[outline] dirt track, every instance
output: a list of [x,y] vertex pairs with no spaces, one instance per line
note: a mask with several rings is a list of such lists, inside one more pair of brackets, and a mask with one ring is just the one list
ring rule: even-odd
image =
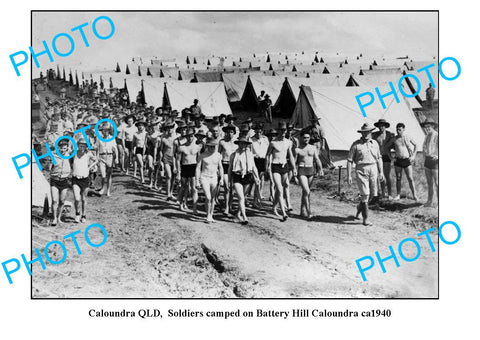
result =
[[[419,225],[413,216],[423,216],[424,207],[410,208],[407,212],[377,211],[372,212],[373,227],[366,227],[349,217],[355,210],[355,204],[327,198],[320,190],[312,192],[313,211],[316,216],[315,221],[307,222],[294,216],[283,224],[268,211],[248,210],[251,223],[245,227],[217,213],[217,223],[205,224],[203,218],[179,211],[172,202],[166,202],[164,194],[148,190],[133,178],[117,174],[114,180],[114,192],[111,198],[89,197],[88,220],[86,224],[74,224],[71,211],[63,225],[54,228],[34,220],[33,245],[43,251],[43,245],[76,230],[82,230],[78,237],[82,255],[77,255],[72,242],[66,241],[68,256],[65,262],[56,266],[47,263],[47,270],[42,271],[38,264],[34,265],[33,294],[34,298],[55,297],[169,297],[173,298],[206,297],[212,298],[251,297],[436,297],[438,293],[437,252],[432,254],[425,239],[422,243],[422,254],[416,262],[408,263],[399,258],[401,268],[396,268],[393,260],[385,262],[387,273],[382,273],[378,264],[366,273],[368,281],[364,283],[355,264],[356,259],[379,252],[386,257],[388,244],[397,249],[399,241],[435,225]],[[99,248],[90,248],[85,242],[83,232],[88,225],[95,222],[104,225],[109,235],[106,244]],[[292,185],[292,202],[299,203],[299,187]],[[405,246],[405,255],[413,257],[413,245]],[[101,232],[92,230],[91,238],[101,240]],[[52,249],[52,258],[60,258],[62,253],[54,254],[55,245]],[[431,236],[437,249],[437,233]]]

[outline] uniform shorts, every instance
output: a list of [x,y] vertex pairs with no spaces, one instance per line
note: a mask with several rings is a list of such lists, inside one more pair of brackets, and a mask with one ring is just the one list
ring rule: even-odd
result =
[[223,171],[224,171],[224,175],[227,175],[228,173],[229,167],[229,163],[222,163]]
[[70,187],[70,180],[69,182],[68,178],[60,179],[54,178],[50,178],[50,184],[52,187],[56,187],[59,191],[61,191]]
[[439,162],[437,158],[435,161],[432,157],[427,157],[429,156],[425,157],[424,167],[431,170],[438,170],[438,166]]
[[80,189],[83,190],[87,189],[89,187],[90,183],[90,178],[88,177],[83,178],[73,177],[72,180],[72,184],[75,185],[79,186]]
[[309,177],[314,175],[315,173],[314,167],[312,166],[308,167],[298,167],[298,176],[305,176]]
[[409,167],[411,164],[410,159],[408,158],[397,158],[394,163],[394,165],[398,167],[405,168]]
[[259,173],[265,172],[266,168],[265,167],[265,158],[254,158],[255,165]]
[[288,173],[289,169],[290,168],[286,165],[288,164],[277,164],[275,163],[271,165],[272,173],[278,173],[281,175]]
[[249,173],[244,176],[241,175],[236,173],[233,173],[232,175],[233,179],[233,183],[238,183],[244,186],[253,183],[253,175],[250,173]]
[[210,176],[201,175],[200,178],[200,183],[204,186],[206,187],[215,186],[218,184],[218,179],[216,175],[212,177]]
[[388,155],[382,155],[382,159],[383,163],[391,163],[391,161],[392,161],[390,156]]
[[170,165],[171,168],[173,168],[174,162],[173,156],[168,154],[164,154],[162,160],[164,165]]
[[362,201],[366,202],[370,194],[370,189],[371,187],[373,196],[377,196],[378,190],[377,183],[378,173],[377,164],[369,164],[367,165],[357,165],[356,170],[356,179],[360,194],[362,197]]
[[195,177],[196,168],[197,164],[188,164],[184,165],[181,165],[181,177],[184,178],[190,178]]

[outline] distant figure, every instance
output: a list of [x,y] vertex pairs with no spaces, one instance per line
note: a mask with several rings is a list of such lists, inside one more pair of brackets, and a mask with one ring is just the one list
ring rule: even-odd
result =
[[433,88],[431,83],[429,83],[429,87],[426,90],[426,99],[431,109],[435,108],[434,107],[434,101],[435,93],[435,89]]
[[265,91],[263,90],[261,90],[260,94],[257,99],[259,103],[263,101],[265,98]]
[[60,98],[65,99],[66,97],[66,90],[63,86],[60,91]]
[[193,104],[194,105],[190,106],[190,110],[192,115],[198,114],[199,116],[202,112],[201,108],[198,104],[198,99],[194,99]]
[[139,105],[145,105],[145,101],[142,91],[139,91],[137,96],[136,99],[136,103]]
[[439,157],[438,159],[439,141],[438,132],[434,130],[438,125],[432,119],[428,118],[420,125],[425,129],[427,134],[424,142],[423,149],[425,160],[424,164],[425,172],[426,177],[428,186],[428,199],[425,205],[427,207],[433,207],[434,186],[436,191],[438,202],[438,171]]
[[272,103],[268,94],[267,95],[266,93],[265,98],[262,103],[264,104],[261,106],[266,122],[271,123],[273,122],[271,109]]

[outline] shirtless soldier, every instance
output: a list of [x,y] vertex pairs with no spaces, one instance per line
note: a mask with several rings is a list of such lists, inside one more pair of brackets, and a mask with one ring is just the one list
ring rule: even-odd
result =
[[[301,216],[305,217],[309,220],[312,218],[310,200],[310,187],[317,169],[319,169],[318,173],[322,176],[324,176],[321,162],[315,145],[309,144],[310,140],[310,134],[306,131],[302,131],[302,140],[296,150],[296,161],[298,168],[298,180],[302,188],[301,209]],[[317,166],[315,167],[315,162]]]
[[297,172],[292,149],[292,142],[285,138],[287,127],[284,122],[279,122],[278,133],[276,138],[272,140],[268,148],[266,157],[267,161],[267,171],[271,171],[275,185],[275,196],[273,204],[273,213],[277,216],[279,216],[277,209],[277,205],[280,205],[282,216],[281,222],[286,221],[288,217],[284,201],[284,188],[288,179],[289,168],[287,164],[287,159],[289,160],[294,176],[297,176]]
[[172,194],[173,188],[174,175],[176,172],[176,163],[174,157],[174,141],[176,137],[174,133],[174,129],[175,125],[173,121],[169,121],[164,125],[165,130],[165,134],[161,139],[159,149],[159,160],[162,162],[166,181],[167,202],[174,199]]
[[[221,161],[221,155],[216,150],[218,143],[216,140],[211,139],[206,142],[205,146],[206,150],[200,156],[196,168],[196,178],[197,186],[201,186],[205,194],[206,202],[206,222],[209,223],[215,222],[213,218],[213,214],[215,205],[215,201],[218,185],[223,185],[223,169]],[[220,182],[218,184],[218,178],[220,178]]]
[[224,214],[229,216],[232,199],[232,189],[229,184],[228,171],[230,160],[231,154],[235,152],[238,147],[238,145],[234,143],[233,137],[236,131],[236,127],[233,125],[228,125],[222,128],[222,129],[225,134],[224,139],[220,141],[218,150],[222,157],[222,163],[224,178],[223,176],[224,189],[225,203],[225,207]]
[[179,206],[182,211],[186,210],[186,203],[183,202],[184,196],[187,192],[189,186],[190,186],[193,200],[193,213],[196,214],[197,210],[198,193],[195,181],[195,175],[198,158],[202,145],[196,144],[194,140],[195,129],[190,128],[187,132],[185,136],[187,140],[186,144],[179,146],[177,156],[177,179],[181,181],[181,184],[178,195],[178,200]]
[[407,178],[414,200],[418,202],[413,177],[413,169],[412,164],[416,157],[417,145],[405,132],[405,125],[402,123],[398,123],[396,127],[397,135],[391,140],[395,149],[395,159],[394,163],[396,175],[396,183],[397,195],[393,200],[399,200],[400,198],[402,183],[402,170],[405,171]]

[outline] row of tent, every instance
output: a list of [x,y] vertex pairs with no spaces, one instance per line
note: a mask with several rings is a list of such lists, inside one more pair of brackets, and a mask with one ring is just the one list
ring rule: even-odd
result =
[[[425,90],[430,80],[425,72],[408,71],[397,68],[380,68],[372,70],[366,70],[363,74],[343,73],[326,73],[278,72],[269,72],[254,70],[247,72],[230,72],[212,71],[208,72],[169,70],[165,70],[162,81],[187,81],[200,83],[209,82],[224,82],[229,102],[234,103],[240,101],[245,105],[249,107],[256,104],[251,102],[249,94],[254,92],[254,97],[259,95],[259,90],[265,90],[275,101],[279,96],[285,78],[291,82],[301,82],[305,85],[320,86],[367,86],[388,84],[391,80],[396,87],[403,74],[413,74],[420,80],[421,88],[416,97],[418,101],[409,100],[412,108],[420,108],[422,102],[426,100]],[[418,86],[413,78],[407,77],[401,85],[405,92],[415,93]],[[431,70],[435,85],[438,84],[438,69],[435,65]],[[133,77],[137,76],[130,74],[126,76],[120,75],[120,79]],[[145,76],[141,79],[155,79],[156,77]],[[438,91],[435,91],[435,99],[438,99]],[[142,77],[140,72],[138,77]],[[247,90],[247,96],[244,95]]]
[[[184,80],[197,81],[196,78],[207,76],[220,78],[221,73],[249,73],[257,71],[270,72],[270,75],[284,75],[289,73],[310,74],[347,74],[364,75],[387,74],[392,74],[415,70],[419,66],[413,64],[397,65],[382,65],[382,66],[371,64],[325,64],[299,65],[274,64],[270,63],[259,63],[253,64],[250,62],[246,64],[241,64],[235,67],[228,66],[214,67],[209,67],[205,70],[192,68],[167,67],[150,65],[152,66],[127,64],[124,72],[126,75],[133,74],[140,76],[146,76],[166,78],[170,78],[178,80]],[[122,73],[121,66],[117,63],[116,72]],[[423,62],[423,66],[428,65]]]
[[218,56],[214,55],[200,56],[187,56],[180,58],[136,57],[131,58],[130,64],[146,66],[174,67],[183,69],[192,68],[199,70],[206,69],[210,67],[248,67],[249,64],[263,64],[267,65],[274,64],[308,65],[325,63],[328,64],[345,64],[354,63],[366,65],[372,64],[381,66],[390,65],[402,66],[414,60],[434,60],[436,57],[414,55],[397,56],[389,55],[364,55],[361,53],[350,53],[338,52],[334,53],[323,51],[297,51],[295,52],[277,52],[255,53],[248,55],[232,55]]
[[[365,120],[355,99],[357,95],[367,91],[375,93],[375,87],[379,88],[380,93],[390,92],[388,81],[395,83],[398,78],[387,76],[320,75],[311,78],[270,76],[249,74],[223,74],[222,81],[193,83],[188,81],[168,80],[159,78],[128,76],[111,72],[91,74],[95,82],[103,81],[105,87],[126,88],[131,99],[136,98],[139,91],[143,91],[147,105],[158,107],[167,105],[179,111],[193,104],[193,99],[198,99],[203,112],[208,118],[221,114],[232,114],[231,106],[237,102],[247,109],[257,109],[258,105],[257,99],[262,90],[270,95],[273,105],[274,115],[290,120],[299,128],[306,127],[314,116],[321,117],[332,150],[347,150],[356,134],[356,130]],[[374,122],[380,118],[385,118],[393,124],[400,122],[406,123],[410,135],[421,146],[424,135],[412,109],[422,107],[415,98],[408,98],[397,91],[400,103],[397,103],[394,96],[385,97],[386,109],[383,109],[377,97],[374,104],[366,108],[367,120]],[[402,90],[407,94],[416,91],[411,89],[409,84],[405,83]]]

